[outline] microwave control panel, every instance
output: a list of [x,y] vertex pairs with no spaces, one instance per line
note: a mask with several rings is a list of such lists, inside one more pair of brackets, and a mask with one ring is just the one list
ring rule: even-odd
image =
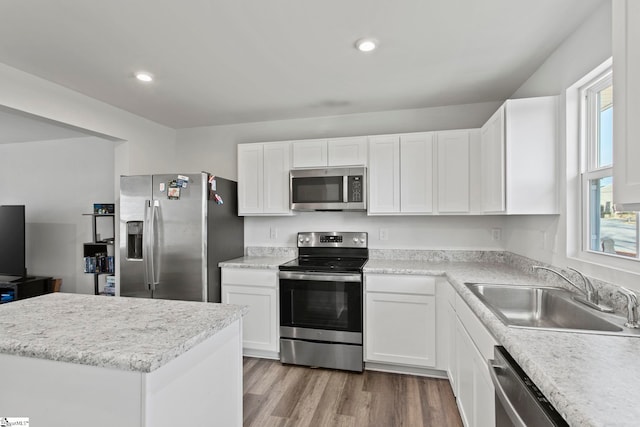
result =
[[363,202],[363,184],[362,186],[363,177],[359,175],[352,175],[348,177],[348,202]]

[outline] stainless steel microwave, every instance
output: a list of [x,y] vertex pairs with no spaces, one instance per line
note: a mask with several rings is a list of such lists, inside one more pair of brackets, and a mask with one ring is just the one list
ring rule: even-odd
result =
[[290,171],[290,199],[291,209],[295,211],[366,211],[367,180],[365,167],[331,167],[319,169],[295,169]]

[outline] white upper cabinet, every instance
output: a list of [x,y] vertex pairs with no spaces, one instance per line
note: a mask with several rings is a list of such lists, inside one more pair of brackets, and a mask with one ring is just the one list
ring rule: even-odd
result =
[[400,170],[401,178],[400,203],[402,213],[433,213],[433,171],[434,133],[428,132],[400,135]]
[[327,148],[328,166],[342,166],[363,165],[367,165],[367,160],[368,146],[366,137],[345,137],[343,138],[335,138],[327,140]]
[[276,142],[273,143],[238,144],[238,185],[239,215],[290,215],[289,189],[290,153],[290,142]]
[[263,167],[264,161],[263,144],[257,143],[255,144],[244,144],[238,145],[238,189],[239,215],[254,214],[263,213],[263,193],[262,189],[263,183]]
[[340,166],[367,165],[367,137],[346,137],[340,138],[294,141],[292,145],[293,159],[293,168]]
[[625,210],[640,210],[640,151],[640,85],[640,3],[636,0],[613,0],[613,95],[615,102],[614,125],[614,203],[625,205]]
[[327,140],[323,139],[314,140],[294,141],[292,144],[293,166],[294,168],[315,167],[322,167],[327,166]]
[[557,187],[557,97],[545,97],[507,100],[481,129],[481,143],[482,209],[485,213],[528,214],[554,214],[558,212]]
[[504,116],[505,108],[501,107],[496,111],[481,129],[482,198],[482,207],[484,212],[503,212],[506,210],[505,203],[505,172],[504,165],[505,151],[504,128]]
[[399,135],[385,135],[383,136],[374,136],[369,138],[369,202],[368,213],[373,214],[379,214],[400,213],[400,139]]
[[290,142],[281,142],[275,143],[264,144],[264,165],[263,169],[264,185],[263,189],[264,193],[263,201],[265,214],[290,214],[289,184],[290,158]]
[[[472,132],[468,130],[437,132],[437,168],[438,198],[438,213],[468,213],[470,209],[470,188],[471,142]],[[477,135],[477,129],[472,133]]]
[[472,176],[479,175],[476,158],[479,150],[479,129],[413,133],[369,137],[369,206],[368,213],[372,215],[395,214],[454,214],[469,213],[472,209]]

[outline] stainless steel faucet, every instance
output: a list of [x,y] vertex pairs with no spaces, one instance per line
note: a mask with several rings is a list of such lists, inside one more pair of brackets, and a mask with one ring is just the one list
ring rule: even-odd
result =
[[598,292],[594,287],[591,281],[578,270],[571,267],[567,267],[568,269],[573,271],[579,275],[585,284],[585,288],[587,300],[597,305],[600,303],[600,300]]
[[624,287],[620,287],[619,293],[623,295],[627,298],[627,321],[624,326],[630,328],[640,328],[640,324],[638,322],[638,302],[637,295],[632,291]]
[[571,270],[577,273],[582,279],[585,285],[585,290],[582,289],[566,276],[554,269],[542,266],[533,266],[533,270],[544,270],[549,271],[559,276],[576,289],[578,292],[586,297],[578,296],[574,296],[575,300],[581,303],[599,311],[608,313],[612,313],[614,311],[611,307],[601,304],[598,293],[589,279],[585,277],[582,273],[575,269],[568,267]]

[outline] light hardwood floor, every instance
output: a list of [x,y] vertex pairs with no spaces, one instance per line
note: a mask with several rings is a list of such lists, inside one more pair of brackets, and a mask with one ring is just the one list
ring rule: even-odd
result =
[[244,426],[332,426],[373,426],[377,427],[462,426],[450,385],[447,380],[367,371],[361,374],[349,372],[284,365],[277,361],[244,357]]

